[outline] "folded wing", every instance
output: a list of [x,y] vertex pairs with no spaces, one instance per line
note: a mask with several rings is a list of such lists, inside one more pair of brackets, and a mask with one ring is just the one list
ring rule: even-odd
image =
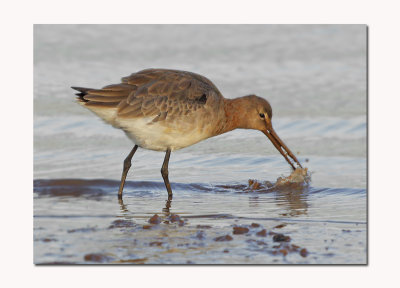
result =
[[214,97],[221,94],[212,82],[203,76],[191,72],[163,69],[148,69],[134,73],[127,77],[122,78],[122,83],[105,86],[101,89],[93,89],[77,87],[71,87],[81,92],[77,94],[81,103],[87,106],[99,106],[116,108],[117,118],[154,117],[152,121],[154,122],[174,119],[175,117],[190,114],[205,106],[210,96]]

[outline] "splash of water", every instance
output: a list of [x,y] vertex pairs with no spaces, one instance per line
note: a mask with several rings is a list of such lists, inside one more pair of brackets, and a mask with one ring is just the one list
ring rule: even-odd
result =
[[308,172],[308,168],[296,168],[289,176],[285,177],[278,177],[275,183],[268,181],[260,182],[256,180],[249,179],[248,183],[251,190],[263,190],[267,189],[269,191],[280,190],[290,188],[301,188],[307,186],[311,181],[311,173]]

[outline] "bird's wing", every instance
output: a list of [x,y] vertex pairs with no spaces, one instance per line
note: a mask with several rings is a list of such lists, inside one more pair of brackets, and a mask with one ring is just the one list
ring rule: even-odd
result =
[[130,118],[155,116],[153,122],[161,121],[167,119],[172,119],[181,115],[186,115],[195,111],[207,105],[207,101],[210,96],[214,97],[221,94],[213,83],[205,77],[191,72],[162,69],[146,69],[122,78],[122,83],[118,84],[109,85],[97,90],[96,89],[81,91],[84,95],[80,96],[83,101],[100,102],[117,105],[117,113],[118,117]]
[[122,83],[137,86],[123,102],[122,100],[118,107],[118,117],[129,117],[156,116],[153,120],[153,122],[161,121],[167,118],[172,119],[181,115],[186,115],[199,109],[206,105],[208,96],[219,90],[206,78],[196,74],[182,71],[158,69],[147,69],[131,75],[122,79]]

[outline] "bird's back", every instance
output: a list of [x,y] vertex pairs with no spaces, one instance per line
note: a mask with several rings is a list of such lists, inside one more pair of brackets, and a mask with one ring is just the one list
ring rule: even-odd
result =
[[214,84],[203,76],[191,72],[163,69],[146,69],[122,78],[122,83],[109,85],[99,89],[71,87],[81,92],[77,94],[80,104],[91,110],[108,123],[115,127],[123,129],[130,138],[141,147],[156,150],[164,150],[168,148],[175,150],[191,145],[216,134],[217,124],[224,121],[223,97]]

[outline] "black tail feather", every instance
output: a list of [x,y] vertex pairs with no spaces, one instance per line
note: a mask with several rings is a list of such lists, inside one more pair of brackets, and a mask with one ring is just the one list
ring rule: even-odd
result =
[[76,93],[75,95],[79,97],[78,99],[83,102],[88,102],[89,100],[84,99],[84,96],[87,95],[87,91],[92,90],[94,90],[90,88],[78,87],[71,87],[71,88],[80,92],[81,93]]

